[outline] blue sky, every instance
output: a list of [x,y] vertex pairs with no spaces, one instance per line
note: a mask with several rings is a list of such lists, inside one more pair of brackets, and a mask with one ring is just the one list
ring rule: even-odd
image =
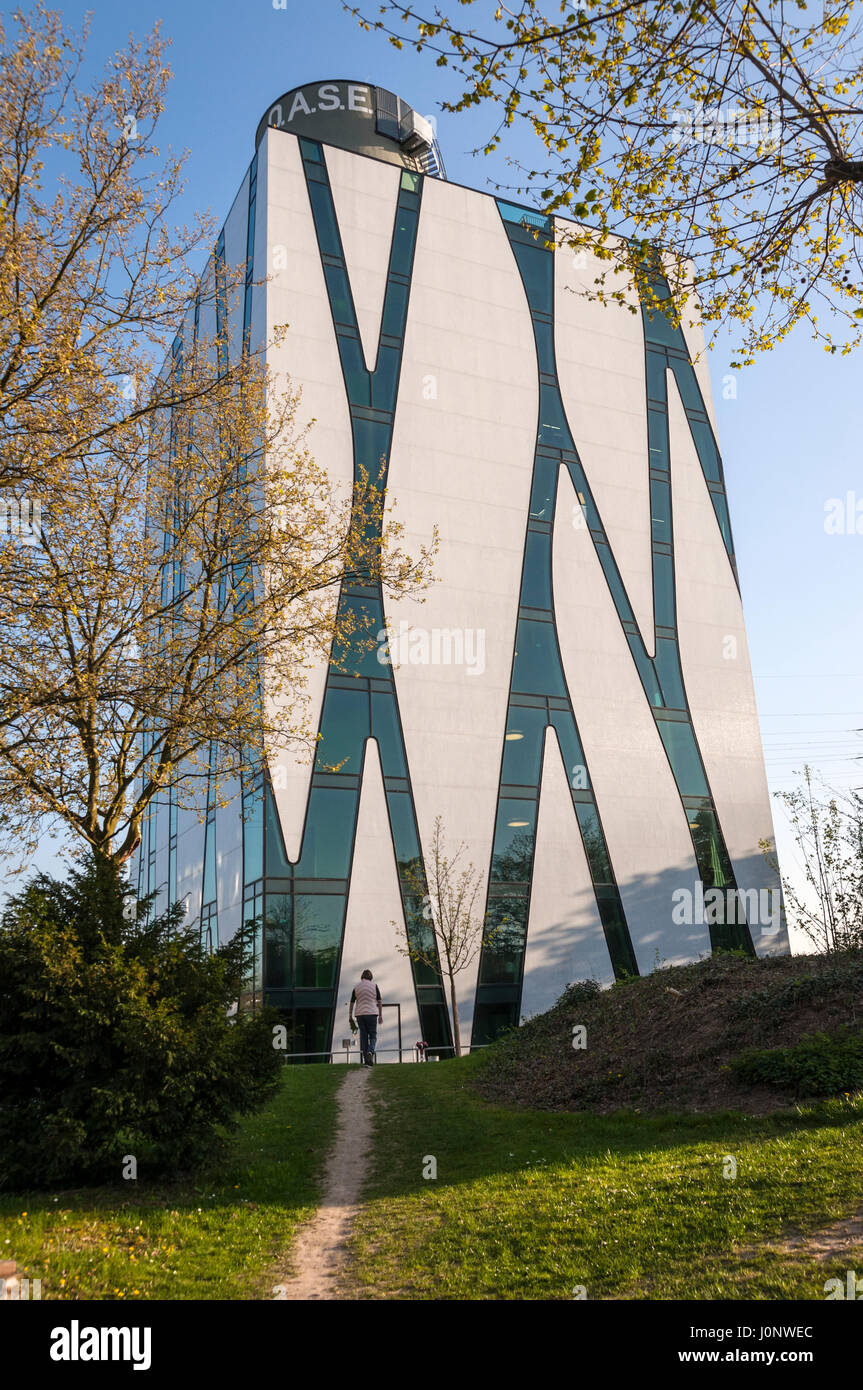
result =
[[[736,400],[723,399],[722,383],[731,357],[731,338],[723,339],[709,357],[771,791],[794,785],[794,770],[807,761],[838,789],[863,786],[863,735],[863,651],[859,621],[863,535],[825,533],[825,504],[850,492],[863,499],[861,357],[832,358],[799,331],[753,367],[736,374]],[[61,6],[66,22],[77,27],[91,8],[90,64],[97,66],[132,33],[141,38],[159,18],[173,42],[169,58],[174,74],[160,136],[161,146],[188,151],[186,211],[209,209],[220,219],[226,214],[252,153],[256,125],[274,98],[297,84],[331,78],[354,78],[394,89],[422,113],[438,115],[438,134],[450,178],[480,189],[492,174],[507,178],[502,159],[482,162],[468,153],[490,129],[490,114],[444,115],[438,102],[456,91],[447,72],[408,48],[398,52],[380,35],[364,33],[337,0],[288,1],[282,10],[270,0],[175,0],[167,7],[144,0],[92,0]],[[777,805],[773,807],[784,870],[792,871],[792,851]]]

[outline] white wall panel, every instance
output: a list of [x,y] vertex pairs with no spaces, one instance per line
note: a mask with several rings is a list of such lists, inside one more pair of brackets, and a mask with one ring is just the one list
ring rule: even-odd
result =
[[692,891],[698,876],[688,824],[668,762],[588,530],[573,530],[569,520],[574,491],[567,472],[561,470],[553,546],[555,609],[566,678],[640,973],[654,969],[658,958],[673,965],[711,950],[707,926],[680,926],[672,923],[673,892],[681,887]]
[[[266,219],[267,271],[272,277],[267,290],[267,340],[271,342],[275,325],[288,324],[290,329],[280,346],[270,348],[266,358],[271,369],[294,388],[303,387],[297,423],[310,426],[307,443],[313,457],[343,496],[349,496],[353,474],[352,438],[347,400],[297,138],[287,133],[268,130],[259,154],[259,216]],[[294,861],[298,858],[313,761],[313,749],[294,744],[278,756],[274,779],[276,800],[289,858]],[[319,656],[310,667],[306,687],[308,723],[316,730],[319,722],[327,671],[327,659]]]
[[[529,499],[538,410],[537,367],[528,307],[507,238],[493,200],[429,178],[424,187],[390,467],[390,511],[406,526],[405,545],[412,554],[439,526],[441,546],[434,567],[436,581],[425,600],[387,601],[390,624],[480,634],[484,647],[483,670],[469,674],[467,665],[404,664],[394,671],[423,846],[427,856],[435,817],[440,813],[451,849],[464,840],[467,858],[486,874],[491,851]],[[467,1038],[474,997],[475,970],[460,977],[459,991]]]
[[265,280],[272,268],[268,242],[268,218],[267,213],[268,191],[268,165],[264,145],[258,155],[256,186],[256,200],[253,245],[253,281],[251,287],[250,349],[255,353],[266,348],[268,327],[268,285]]
[[325,158],[345,259],[349,274],[356,315],[367,368],[373,372],[376,361],[395,214],[401,174],[401,168],[379,161],[359,158],[351,153],[331,147],[325,147]]
[[528,935],[526,948],[521,1013],[525,1019],[549,1009],[561,995],[567,983],[591,978],[608,985],[614,977],[565,768],[554,728],[546,731]]
[[[740,889],[778,889],[778,879],[759,849],[759,840],[774,838],[758,718],[741,602],[679,396],[669,372],[669,412],[678,627],[683,675],[695,730],[722,829]],[[788,953],[786,929],[765,932],[752,927],[753,942],[759,954]]]
[[[349,1036],[348,1009],[351,993],[365,968],[371,969],[385,1004],[401,1003],[402,1038],[405,1049],[412,1049],[421,1034],[410,960],[397,949],[398,937],[394,923],[403,924],[404,918],[377,743],[370,738],[366,744],[353,863],[340,970],[333,1047],[339,1047],[342,1038]],[[396,1009],[383,1008],[384,1025],[378,1029],[378,1049],[398,1047]],[[380,1060],[398,1060],[395,1052]]]
[[[700,302],[692,284],[693,266],[689,261],[689,279],[691,294],[684,306],[680,325],[711,424],[716,435],[717,427],[706,347],[704,330],[700,318]],[[672,270],[666,257],[669,275]]]
[[586,296],[596,277],[609,265],[585,251],[579,259],[565,244],[555,250],[555,346],[561,394],[569,425],[648,652],[654,652],[653,606],[644,343],[640,312],[630,314],[628,305],[638,303],[634,289],[628,288],[627,305],[592,303]]

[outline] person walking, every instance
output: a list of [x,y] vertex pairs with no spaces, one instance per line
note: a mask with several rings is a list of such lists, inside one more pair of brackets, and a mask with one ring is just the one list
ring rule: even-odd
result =
[[351,994],[349,1013],[349,1021],[353,1020],[355,1007],[356,1016],[360,1031],[360,1042],[361,1064],[372,1065],[375,1061],[377,1025],[383,1022],[381,992],[373,980],[372,970],[366,969]]

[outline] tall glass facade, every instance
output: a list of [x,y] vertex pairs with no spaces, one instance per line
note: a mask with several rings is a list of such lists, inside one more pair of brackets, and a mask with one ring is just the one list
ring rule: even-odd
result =
[[[552,554],[560,469],[568,472],[687,819],[694,857],[704,888],[736,889],[736,880],[690,712],[679,650],[668,418],[668,372],[674,377],[732,571],[736,575],[721,460],[682,332],[662,314],[642,309],[645,371],[655,648],[649,656],[574,440],[581,422],[566,418],[555,352],[555,230],[551,219],[498,198],[496,207],[532,324],[539,402],[508,692],[492,825],[483,827],[489,872],[484,918],[492,932],[479,960],[471,1043],[482,1046],[521,1017],[545,744],[551,730],[561,753],[610,964],[617,978],[639,971],[620,887],[627,872],[604,820],[568,687],[555,613]],[[242,920],[254,924],[254,946],[244,1002],[274,1004],[291,1029],[293,1051],[315,1061],[332,1047],[366,743],[376,740],[408,939],[428,947],[427,896],[415,887],[425,882],[413,787],[392,668],[378,644],[386,623],[383,592],[372,569],[358,562],[343,582],[338,601],[343,634],[330,653],[298,861],[289,861],[268,766],[259,763],[243,780],[241,790]],[[387,484],[425,176],[400,169],[374,368],[366,366],[349,270],[323,146],[300,135],[295,137],[304,181],[350,419],[355,489],[370,478],[382,497]],[[449,1011],[439,970],[412,961],[411,976],[422,1035],[432,1049],[445,1053],[453,1047]],[[178,817],[175,797],[146,816],[138,867],[139,890],[155,889],[157,842],[166,839],[169,896],[177,893]],[[200,930],[209,947],[218,943],[221,862],[215,804],[209,790],[201,840]],[[241,352],[252,351],[259,155],[255,155],[248,178]],[[227,364],[224,231],[214,250],[218,359]],[[746,922],[709,926],[712,948],[754,949]],[[238,461],[238,487],[257,459]],[[176,589],[183,575],[172,571],[163,582]],[[666,295],[668,287],[657,278],[653,290]],[[370,539],[381,539],[377,521]]]
[[[288,863],[271,789],[267,789],[264,823],[265,859],[263,886],[264,956],[264,997],[283,1012],[295,1030],[295,1051],[316,1052],[330,1047],[366,739],[377,739],[408,934],[418,945],[428,931],[422,900],[411,887],[422,872],[418,832],[391,666],[378,660],[377,635],[385,626],[381,586],[368,573],[356,572],[341,588],[338,610],[349,635],[334,645],[323,702],[317,751],[298,864]],[[366,477],[385,489],[422,185],[419,174],[401,173],[382,316],[382,326],[375,370],[366,370],[351,288],[321,144],[301,139],[302,160],[351,416],[356,484]],[[412,966],[423,1037],[434,1048],[451,1048],[448,1012],[438,974],[425,966]]]
[[[498,202],[522,279],[534,322],[540,385],[537,461],[525,558],[522,606],[530,596],[550,594],[550,535],[558,467],[566,466],[581,506],[687,815],[697,866],[705,889],[736,890],[736,882],[696,740],[683,683],[677,635],[666,368],[673,370],[725,546],[733,566],[733,549],[720,459],[682,332],[660,311],[641,310],[645,340],[656,655],[648,655],[567,422],[560,394],[554,354],[554,233],[551,221],[519,206]],[[559,691],[563,679],[550,602],[546,615],[521,608],[513,682],[533,679]],[[613,882],[605,886],[613,909],[598,902],[616,974],[626,969],[622,949],[625,920],[610,892]],[[754,954],[750,932],[740,913],[734,923],[709,923],[713,949],[741,949]],[[579,823],[595,882],[594,859],[609,862],[596,808],[587,813],[579,807]],[[549,537],[543,542],[532,540],[529,529],[545,525]],[[652,286],[661,299],[668,296],[667,285],[657,278]],[[518,653],[526,639],[530,657],[520,664]],[[543,617],[549,625],[544,639],[536,619]],[[573,748],[579,747],[577,733],[568,735]],[[596,817],[585,835],[585,816]],[[613,913],[612,932],[606,920]],[[535,577],[539,560],[542,577]]]
[[539,373],[539,418],[521,584],[521,589],[488,894],[487,919],[494,930],[481,956],[472,1044],[488,1043],[502,1028],[515,1026],[519,1019],[534,862],[545,730],[553,728],[565,763],[570,790],[590,872],[597,906],[615,976],[639,973],[563,670],[553,606],[552,543],[559,467],[576,457],[558,391],[554,352],[554,283],[553,230],[550,220],[501,202],[499,208],[531,310]]

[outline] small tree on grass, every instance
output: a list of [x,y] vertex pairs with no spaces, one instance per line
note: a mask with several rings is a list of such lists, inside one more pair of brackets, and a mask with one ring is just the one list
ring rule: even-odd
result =
[[240,995],[250,948],[248,929],[208,957],[196,930],[181,927],[183,908],[178,905],[148,922],[148,901],[139,901],[109,861],[95,857],[63,882],[41,874],[10,902],[0,924],[0,1123],[3,1135],[0,1187],[19,1188],[170,1174],[198,1163],[218,1148],[221,1127],[232,1127],[236,1115],[258,1107],[276,1085],[280,1058],[274,1046],[270,1014],[227,1014]]
[[[815,786],[811,768],[804,766],[802,783],[792,790],[775,793],[785,807],[800,856],[804,887],[787,878],[783,878],[783,889],[787,910],[795,926],[804,933],[819,951],[829,953],[863,944],[863,797],[854,791],[841,798]],[[768,841],[762,841],[762,852],[778,873],[778,864]]]
[[442,820],[439,815],[435,820],[426,880],[419,865],[411,865],[406,874],[411,893],[423,901],[422,924],[414,923],[409,931],[401,924],[395,923],[399,936],[398,949],[414,961],[434,971],[449,990],[455,1055],[461,1056],[460,1024],[455,980],[475,959],[484,944],[490,943],[499,927],[486,925],[481,904],[482,877],[472,863],[462,864],[465,845],[462,841],[451,858],[447,853],[442,827]]

